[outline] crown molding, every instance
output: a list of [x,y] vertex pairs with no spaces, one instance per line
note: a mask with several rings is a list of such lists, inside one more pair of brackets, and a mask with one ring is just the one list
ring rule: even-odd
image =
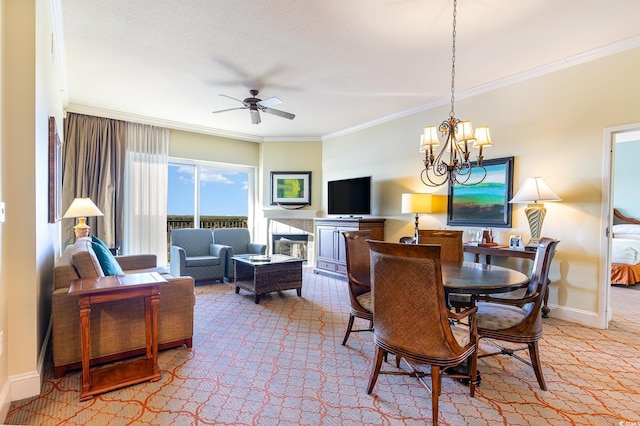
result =
[[75,104],[68,104],[65,111],[120,120],[168,128],[172,129],[192,132],[246,141],[260,143],[265,142],[263,137],[241,133],[222,130],[209,127],[174,121],[170,120],[117,111]]
[[265,137],[262,141],[266,143],[269,142],[321,142],[323,138],[319,137]]
[[[517,74],[461,92],[456,94],[456,99],[464,99],[521,82],[546,75],[557,71],[633,49],[640,46],[640,36],[635,36],[630,38],[619,41],[600,48],[569,57]],[[371,121],[337,132],[323,136],[322,140],[328,140],[343,136],[400,118],[410,115],[428,110],[448,103],[450,98],[444,98],[439,100],[425,104]]]

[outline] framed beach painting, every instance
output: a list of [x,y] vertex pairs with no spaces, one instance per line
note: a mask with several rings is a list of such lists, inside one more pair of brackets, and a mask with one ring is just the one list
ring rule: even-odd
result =
[[307,205],[311,204],[311,172],[271,172],[271,205]]
[[[512,224],[512,207],[509,201],[512,197],[513,170],[514,156],[501,158],[484,160],[482,165],[486,171],[486,178],[478,184],[466,186],[449,183],[448,211],[447,224],[454,226],[480,226],[504,228],[510,228]],[[480,180],[484,171],[475,167],[477,163],[473,161],[472,177],[468,180],[471,182]]]

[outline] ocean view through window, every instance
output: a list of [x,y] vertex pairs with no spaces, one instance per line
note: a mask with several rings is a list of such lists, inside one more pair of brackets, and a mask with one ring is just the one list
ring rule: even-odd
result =
[[253,167],[239,166],[192,160],[169,159],[168,170],[167,225],[167,244],[169,244],[169,236],[171,229],[180,228],[210,228],[249,227],[248,220],[253,207],[254,189],[253,181],[254,177]]

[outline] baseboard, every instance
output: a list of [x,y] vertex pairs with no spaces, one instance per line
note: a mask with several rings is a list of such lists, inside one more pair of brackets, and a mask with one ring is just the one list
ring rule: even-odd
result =
[[41,390],[42,380],[47,351],[51,335],[52,325],[51,319],[50,319],[46,334],[40,352],[37,365],[37,370],[11,376],[9,376],[11,402],[39,395]]
[[551,311],[549,315],[550,317],[576,323],[587,327],[596,328],[602,328],[600,316],[596,313],[582,310],[549,304]]
[[9,410],[11,401],[10,382],[9,380],[6,380],[0,391],[0,422],[4,425]]

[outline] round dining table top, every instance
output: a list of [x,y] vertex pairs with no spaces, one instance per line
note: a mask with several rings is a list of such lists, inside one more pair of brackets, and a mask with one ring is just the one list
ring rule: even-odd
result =
[[486,294],[508,292],[527,286],[530,278],[521,272],[500,266],[470,262],[455,263],[441,262],[443,283],[446,291],[450,293],[479,294]]

